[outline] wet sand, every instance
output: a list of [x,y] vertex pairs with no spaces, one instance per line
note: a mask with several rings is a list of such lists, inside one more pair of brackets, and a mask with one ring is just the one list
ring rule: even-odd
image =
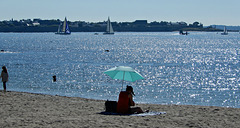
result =
[[145,117],[138,116],[104,115],[98,113],[105,111],[104,110],[104,101],[98,100],[86,99],[74,97],[70,97],[56,96],[37,94],[18,92],[6,92],[0,91],[0,128],[27,127],[31,128],[36,127],[54,127],[61,128],[72,127],[99,128],[97,127],[110,128],[121,127],[126,128],[130,127],[139,128],[144,127],[152,128],[156,127],[167,128],[186,128],[190,127],[197,128],[240,128],[240,108],[228,108],[208,106],[178,105],[167,105],[145,104],[136,104],[145,110],[149,109],[150,111],[161,112],[166,112],[166,114],[151,116],[143,116]]

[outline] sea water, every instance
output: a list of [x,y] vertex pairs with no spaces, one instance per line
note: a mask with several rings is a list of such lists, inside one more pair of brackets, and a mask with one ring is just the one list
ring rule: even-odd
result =
[[[73,33],[70,35],[56,35],[53,33],[0,33],[0,49],[5,51],[0,53],[0,65],[4,65],[8,68],[9,76],[9,81],[7,84],[7,90],[65,96],[109,100],[117,100],[119,92],[125,89],[126,85],[132,85],[135,93],[134,100],[139,103],[168,104],[182,104],[216,106],[231,107],[240,108],[240,33],[229,33],[229,35],[222,35],[215,32],[191,32],[186,36],[179,35],[177,32],[131,33],[116,33],[113,35],[94,35],[94,33]],[[146,79],[132,82],[117,80],[112,79],[103,72],[116,66],[130,66],[140,73]],[[52,76],[56,74],[57,82],[52,82]],[[122,87],[122,81],[124,86]]]

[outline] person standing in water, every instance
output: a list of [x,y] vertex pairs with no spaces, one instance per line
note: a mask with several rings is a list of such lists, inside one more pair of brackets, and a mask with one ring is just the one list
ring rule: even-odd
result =
[[56,82],[56,75],[52,76],[53,78],[53,82]]
[[6,83],[8,80],[8,74],[7,69],[4,65],[2,68],[1,76],[3,84],[4,92],[6,92]]

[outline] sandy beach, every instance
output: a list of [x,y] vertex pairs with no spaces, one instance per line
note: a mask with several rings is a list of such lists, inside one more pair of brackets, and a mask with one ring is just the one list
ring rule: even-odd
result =
[[108,115],[98,114],[104,111],[104,101],[98,100],[86,99],[74,97],[70,97],[56,96],[37,94],[18,92],[6,92],[0,91],[0,128],[27,127],[31,128],[36,127],[49,127],[66,128],[75,127],[77,128],[82,127],[89,128],[105,127],[110,128],[121,127],[126,128],[131,127],[138,128],[145,127],[152,128],[156,127],[165,128],[186,128],[190,127],[197,128],[240,128],[240,108],[229,108],[206,106],[180,105],[166,105],[144,104],[136,104],[145,110],[148,109],[155,112],[166,112],[166,114],[151,116],[144,116]]

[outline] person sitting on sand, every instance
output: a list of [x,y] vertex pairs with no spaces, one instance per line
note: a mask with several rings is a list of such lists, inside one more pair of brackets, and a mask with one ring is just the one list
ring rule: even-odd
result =
[[133,96],[134,94],[133,89],[132,87],[127,85],[126,91],[122,91],[120,92],[118,101],[117,106],[117,113],[126,114],[142,113],[143,113],[143,110],[139,107],[132,107],[130,106],[135,106],[135,104],[133,100]]

